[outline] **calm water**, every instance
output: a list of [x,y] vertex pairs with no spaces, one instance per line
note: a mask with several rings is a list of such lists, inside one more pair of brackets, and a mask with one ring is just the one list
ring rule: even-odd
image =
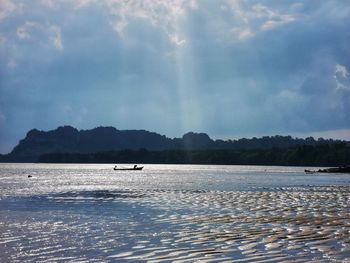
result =
[[350,174],[318,174],[306,175],[301,167],[235,166],[155,165],[146,165],[143,171],[113,171],[113,165],[88,165],[0,164],[0,262],[169,262],[173,261],[186,262],[280,262],[289,260],[327,262],[343,262],[350,258],[350,215]]

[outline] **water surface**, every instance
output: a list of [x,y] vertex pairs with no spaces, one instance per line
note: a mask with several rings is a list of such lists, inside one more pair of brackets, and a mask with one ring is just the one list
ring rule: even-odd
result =
[[0,164],[0,262],[140,262],[169,262],[173,261],[188,262],[272,262],[293,261],[342,262],[350,258],[350,219],[349,214],[350,174],[305,174],[302,167],[236,166],[160,165],[146,165],[143,171],[113,171],[113,165],[90,165],[72,164],[68,165],[38,164]]

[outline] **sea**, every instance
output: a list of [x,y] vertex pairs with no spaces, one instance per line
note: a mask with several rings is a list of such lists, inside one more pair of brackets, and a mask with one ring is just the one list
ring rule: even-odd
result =
[[144,164],[143,171],[113,171],[113,164],[0,164],[0,262],[350,262],[350,174],[305,174],[304,169],[317,170],[312,167],[243,166],[195,165],[164,165]]

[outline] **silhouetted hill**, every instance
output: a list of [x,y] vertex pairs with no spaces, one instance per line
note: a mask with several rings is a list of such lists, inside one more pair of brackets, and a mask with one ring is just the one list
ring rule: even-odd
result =
[[207,134],[203,133],[198,133],[191,132],[184,134],[181,141],[180,142],[181,147],[179,148],[190,149],[206,149],[210,148],[215,144],[213,140],[211,140],[209,136]]
[[5,162],[34,162],[38,161],[39,157],[46,154],[61,153],[85,154],[103,152],[114,151],[131,150],[135,151],[141,149],[154,152],[174,150],[186,151],[205,150],[266,150],[275,148],[282,149],[304,145],[312,146],[323,145],[330,145],[342,142],[341,141],[327,140],[322,139],[315,140],[311,137],[305,139],[293,138],[290,136],[266,136],[259,138],[232,140],[214,140],[204,133],[197,133],[191,132],[184,134],[182,138],[174,138],[172,139],[154,132],[150,132],[145,130],[119,130],[113,127],[99,127],[89,130],[78,130],[70,126],[65,126],[49,131],[40,131],[36,129],[29,131],[24,139],[20,141],[10,154],[6,155],[0,155],[0,161]]
[[167,149],[172,147],[172,140],[156,133],[143,130],[128,130],[120,131],[113,127],[99,127],[89,130],[78,130],[70,126],[64,126],[47,132],[34,129],[28,132],[26,136],[13,150],[9,155],[14,161],[36,161],[39,155],[50,153],[63,153],[67,152],[74,153],[89,153],[102,151],[130,149],[135,150],[141,148],[152,150],[160,150]]

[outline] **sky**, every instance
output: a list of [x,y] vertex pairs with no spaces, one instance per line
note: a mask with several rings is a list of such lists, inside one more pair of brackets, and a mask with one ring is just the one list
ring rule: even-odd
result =
[[316,136],[330,138],[350,139],[350,2],[345,0],[266,1],[242,0],[40,0],[0,0],[0,153],[8,153],[30,129],[51,130],[63,125],[70,125],[80,129],[89,129],[99,126],[113,126],[119,129],[145,129],[172,137],[180,137],[187,131],[204,132],[213,138],[237,138],[269,135]]

